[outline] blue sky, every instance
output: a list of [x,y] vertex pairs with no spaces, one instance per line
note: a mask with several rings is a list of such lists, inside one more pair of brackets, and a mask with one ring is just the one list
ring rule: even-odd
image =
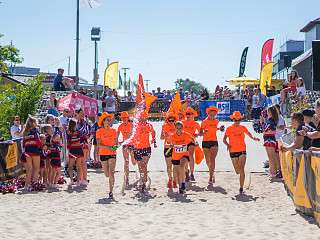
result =
[[[80,75],[90,81],[93,75],[94,53],[93,44],[90,40],[90,31],[93,26],[102,27],[102,39],[99,45],[99,62],[100,82],[102,82],[103,72],[108,58],[112,61],[119,61],[122,67],[130,67],[129,75],[135,80],[140,71],[145,79],[151,79],[149,90],[158,86],[165,88],[174,88],[174,81],[178,78],[190,78],[200,82],[211,90],[226,80],[237,75],[239,70],[239,62],[243,48],[249,46],[246,75],[255,77],[259,75],[261,49],[263,42],[269,38],[275,38],[274,53],[278,50],[280,45],[287,39],[304,39],[304,35],[298,31],[308,22],[320,16],[320,0],[301,1],[291,0],[271,0],[267,1],[247,0],[227,0],[221,1],[206,0],[101,0],[102,4],[99,8],[91,9],[84,6],[80,9],[81,13],[80,44]],[[71,55],[71,74],[75,73],[75,32],[76,0],[1,0],[0,9],[0,32],[6,36],[0,40],[2,44],[12,41],[19,48],[24,59],[23,66],[40,67],[43,72],[55,72],[58,67],[67,68],[67,57]]]

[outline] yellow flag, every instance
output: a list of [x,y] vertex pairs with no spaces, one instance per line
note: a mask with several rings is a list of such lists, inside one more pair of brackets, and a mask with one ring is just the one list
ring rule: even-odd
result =
[[273,62],[270,62],[265,65],[264,66],[261,71],[260,78],[260,87],[261,91],[265,96],[266,94],[266,86],[270,87],[272,83],[272,76],[273,66]]
[[104,86],[107,86],[111,88],[112,89],[116,89],[118,84],[119,76],[118,70],[119,66],[119,62],[112,62],[106,69],[104,75]]

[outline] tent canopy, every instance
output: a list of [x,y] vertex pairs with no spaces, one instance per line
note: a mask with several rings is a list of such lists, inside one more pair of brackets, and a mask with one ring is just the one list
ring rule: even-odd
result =
[[[236,86],[242,85],[241,86],[254,85],[258,85],[260,84],[260,80],[252,77],[236,77],[226,81],[231,85]],[[276,89],[280,89],[282,87],[284,80],[274,79],[272,79],[272,85],[276,87]]]

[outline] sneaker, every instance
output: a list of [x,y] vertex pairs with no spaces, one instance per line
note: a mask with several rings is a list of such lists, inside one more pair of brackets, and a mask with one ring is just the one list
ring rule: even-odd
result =
[[172,189],[173,185],[172,187],[173,184],[173,181],[172,180],[168,180],[167,187],[167,188]]
[[186,190],[186,186],[184,182],[182,183],[181,184],[181,188],[182,190]]
[[85,180],[84,180],[80,182],[80,185],[85,186],[89,185],[87,184],[89,183]]
[[109,193],[108,199],[113,200],[113,194],[114,193],[110,192]]
[[195,180],[194,174],[191,174],[190,176],[190,180],[194,182]]
[[243,188],[241,186],[239,189],[239,193],[240,195],[243,194]]
[[173,181],[173,186],[171,187],[176,188],[177,188],[177,185],[176,181]]
[[141,192],[144,193],[146,189],[146,185],[144,184],[142,184],[141,187]]
[[279,170],[278,172],[277,170],[276,178],[282,179],[283,178],[281,170]]
[[189,171],[187,171],[186,174],[185,181],[188,182],[190,181]]
[[179,188],[179,194],[184,194],[184,190],[181,188]]
[[262,164],[264,165],[263,168],[269,168],[269,161],[266,161]]

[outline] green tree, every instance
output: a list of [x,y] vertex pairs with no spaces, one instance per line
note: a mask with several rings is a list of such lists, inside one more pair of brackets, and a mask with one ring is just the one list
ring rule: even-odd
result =
[[182,87],[184,91],[191,91],[199,95],[204,88],[205,90],[205,88],[201,83],[193,81],[188,78],[184,79],[177,79],[175,82],[176,88],[178,89]]
[[0,133],[4,138],[9,139],[10,137],[10,132],[9,130],[12,123],[12,118],[16,115],[20,116],[22,122],[25,122],[29,115],[34,115],[36,112],[38,104],[42,96],[44,90],[42,82],[45,76],[42,75],[38,75],[32,79],[27,82],[26,85],[19,84],[14,87],[8,85],[0,87]]
[[[24,60],[19,56],[19,50],[13,45],[1,45],[1,42],[0,44],[0,72],[8,72],[8,64],[11,63],[18,64],[16,63],[20,63]],[[2,33],[1,35],[0,33],[0,38],[3,37]]]

